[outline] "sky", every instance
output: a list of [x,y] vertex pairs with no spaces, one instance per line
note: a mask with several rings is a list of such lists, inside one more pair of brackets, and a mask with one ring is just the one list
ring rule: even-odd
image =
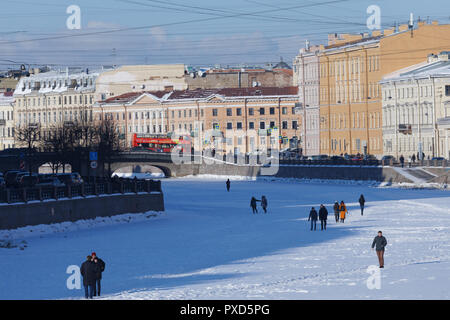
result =
[[[208,0],[88,0],[1,0],[0,19],[0,70],[16,68],[21,64],[33,66],[47,65],[52,66],[98,66],[102,65],[182,63],[197,66],[211,66],[215,65],[230,66],[275,63],[282,60],[290,64],[307,39],[312,44],[326,44],[327,33],[351,32],[358,33],[369,31],[366,24],[369,15],[366,11],[369,5],[379,5],[381,12],[381,24],[384,28],[407,22],[411,11],[415,18],[437,20],[441,23],[450,23],[450,3],[446,0],[434,0],[431,7],[429,2],[413,0],[379,1],[353,0],[279,0],[230,0],[224,1]],[[65,12],[71,4],[80,7],[80,29],[67,29],[67,20],[71,20],[72,13]]]

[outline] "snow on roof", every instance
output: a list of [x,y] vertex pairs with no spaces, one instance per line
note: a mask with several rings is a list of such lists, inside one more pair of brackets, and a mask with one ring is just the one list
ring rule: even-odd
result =
[[67,68],[66,70],[53,70],[46,72],[31,75],[28,77],[22,77],[19,81],[14,92],[14,95],[26,95],[32,93],[40,93],[40,94],[53,92],[56,93],[64,92],[70,90],[81,92],[95,90],[95,83],[97,78],[102,71],[103,70],[89,70],[71,69]]
[[382,83],[390,81],[399,81],[413,78],[414,79],[422,79],[432,77],[450,77],[450,60],[448,61],[436,61],[431,63],[427,62],[420,63],[406,68],[398,70],[384,77],[381,82]]

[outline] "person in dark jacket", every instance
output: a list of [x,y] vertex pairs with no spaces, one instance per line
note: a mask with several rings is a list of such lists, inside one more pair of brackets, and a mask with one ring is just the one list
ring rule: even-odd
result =
[[253,214],[258,213],[257,206],[256,202],[258,201],[260,200],[258,200],[254,197],[251,198],[250,207],[252,208]]
[[81,265],[80,272],[83,277],[83,285],[85,289],[85,295],[86,299],[92,299],[94,294],[96,278],[98,273],[98,267],[92,260],[92,256],[87,256],[87,260]]
[[405,160],[403,155],[401,155],[399,159],[401,164],[402,169],[404,166],[404,160]]
[[105,263],[102,259],[98,258],[95,252],[92,252],[91,257],[92,255],[92,260],[97,266],[97,272],[94,290],[94,296],[100,296],[101,290],[101,285],[102,273],[105,269]]
[[268,206],[267,198],[263,195],[261,199],[261,206],[263,209],[265,214],[266,212],[267,214],[267,204]]
[[312,207],[312,208],[309,215],[308,221],[311,221],[311,231],[313,230],[313,226],[315,231],[316,229],[316,225],[318,217],[318,214],[314,207]]
[[229,193],[230,190],[230,181],[231,180],[227,179],[226,184],[226,188]]
[[364,206],[365,202],[365,198],[364,198],[363,194],[361,194],[359,200],[361,211],[361,216],[363,216]]
[[335,218],[336,222],[339,222],[339,205],[338,201],[335,201],[334,206],[333,206]]
[[387,242],[386,238],[382,235],[382,231],[378,231],[378,235],[374,238],[372,245],[372,249],[374,249],[375,248],[379,262],[380,268],[384,268],[384,253]]
[[321,223],[321,230],[326,230],[326,226],[327,222],[328,212],[326,208],[323,204],[320,205],[319,214],[319,219]]

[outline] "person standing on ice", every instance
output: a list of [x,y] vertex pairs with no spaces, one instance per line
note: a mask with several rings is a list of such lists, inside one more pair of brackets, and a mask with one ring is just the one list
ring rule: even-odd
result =
[[94,289],[94,296],[100,296],[101,290],[101,285],[102,273],[105,269],[105,263],[102,259],[98,258],[95,252],[92,252],[91,257],[92,255],[92,260],[97,266],[97,271]]
[[267,207],[268,205],[267,198],[263,195],[261,199],[261,206],[264,211],[264,213],[267,213]]
[[311,231],[313,230],[313,226],[314,226],[314,230],[316,230],[316,225],[318,217],[318,214],[314,207],[312,207],[312,208],[309,215],[308,221],[311,221]]
[[227,179],[226,184],[226,188],[229,193],[230,190],[230,181],[231,180]]
[[326,226],[327,222],[328,212],[326,208],[323,204],[320,205],[319,214],[319,219],[321,223],[321,231],[325,229],[326,231]]
[[347,212],[348,212],[346,208],[346,206],[344,202],[345,201],[341,201],[341,202],[339,206],[340,219],[341,223],[344,223],[346,216]]
[[405,160],[403,155],[401,155],[399,159],[401,164],[402,169],[404,166],[404,160]]
[[260,200],[258,200],[254,197],[251,198],[250,207],[252,208],[253,212],[253,214],[258,213],[257,206],[256,202],[258,201]]
[[334,206],[333,205],[334,212],[336,223],[340,222],[339,221],[339,205],[338,201],[335,201]]
[[364,206],[365,202],[365,198],[364,198],[363,194],[361,194],[359,200],[361,211],[361,216],[363,216]]
[[90,256],[87,256],[87,260],[81,265],[80,272],[83,278],[83,285],[85,289],[85,298],[88,299],[92,299],[94,294],[95,288],[96,279],[98,271],[98,267],[92,260],[92,256],[88,255]]
[[382,231],[378,231],[378,235],[374,238],[372,245],[372,249],[374,249],[375,247],[376,252],[379,262],[380,268],[384,268],[384,253],[387,242],[386,238],[382,235]]

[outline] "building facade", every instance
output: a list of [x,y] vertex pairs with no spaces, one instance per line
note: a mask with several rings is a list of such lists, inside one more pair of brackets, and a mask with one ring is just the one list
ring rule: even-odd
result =
[[333,155],[362,153],[373,154],[379,157],[383,154],[382,127],[382,107],[380,83],[383,76],[398,70],[425,60],[430,52],[435,51],[439,52],[450,48],[450,38],[446,37],[450,30],[450,25],[440,25],[436,22],[429,23],[419,22],[416,26],[402,25],[397,29],[393,28],[361,35],[343,34],[336,34],[329,36],[328,45],[321,48],[319,55],[320,67],[320,153]]
[[66,71],[51,71],[42,73],[34,74],[28,77],[21,78],[14,92],[14,117],[16,126],[20,127],[31,125],[39,125],[44,135],[47,129],[67,123],[80,122],[93,122],[92,106],[95,101],[95,82],[100,72],[72,70],[67,69]]
[[9,148],[15,148],[14,135],[14,118],[13,107],[14,101],[13,92],[8,92],[6,93],[0,93],[0,151]]
[[319,92],[320,88],[319,69],[319,46],[310,47],[307,43],[306,47],[301,49],[299,55],[294,58],[294,86],[298,86],[299,90],[299,105],[298,112],[302,113],[303,125],[302,123],[303,130],[301,134],[301,138],[304,156],[318,155],[320,151],[319,145],[320,141],[319,121],[320,117],[319,106]]
[[402,155],[406,158],[413,156],[420,159],[425,154],[425,159],[435,157],[449,158],[450,100],[450,52],[442,52],[437,55],[431,54],[427,61],[398,71],[384,77],[381,82],[382,90],[383,116],[383,152],[387,155],[392,155],[398,158]]
[[219,153],[248,153],[272,147],[281,148],[287,148],[293,144],[297,147],[298,137],[302,129],[301,125],[302,121],[301,115],[296,114],[295,109],[298,99],[298,87],[272,88],[242,88],[208,89],[186,90],[166,92],[162,91],[154,92],[130,93],[108,99],[97,104],[94,109],[94,117],[98,122],[107,117],[115,121],[126,142],[127,147],[132,147],[132,139],[134,134],[190,135],[194,141],[194,149],[198,151],[213,149]]

